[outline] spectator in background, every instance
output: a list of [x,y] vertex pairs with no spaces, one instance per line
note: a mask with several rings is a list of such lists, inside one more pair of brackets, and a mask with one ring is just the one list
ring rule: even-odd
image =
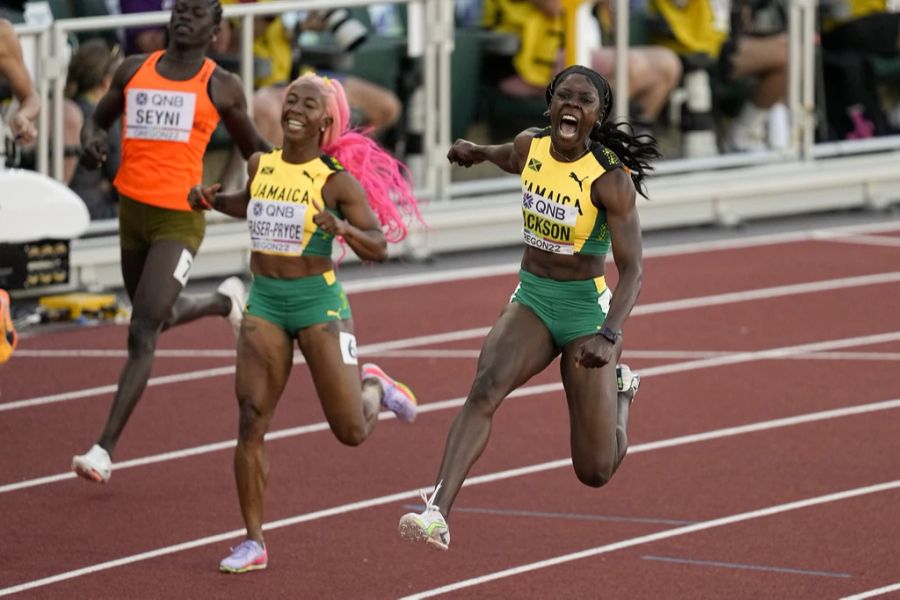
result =
[[[124,33],[125,47],[125,54],[148,53],[164,49],[167,44],[167,29],[164,25],[127,28]],[[120,10],[122,14],[153,12],[164,10],[170,10],[172,6],[172,0],[120,0]]]
[[[122,59],[119,46],[110,49],[102,39],[92,39],[82,44],[69,63],[66,91],[67,102],[75,105],[84,121],[90,119],[98,102],[110,88],[112,77]],[[118,170],[121,151],[121,127],[118,121],[110,127],[108,158],[98,170],[90,170],[80,165],[76,168],[69,185],[83,200],[87,206],[93,220],[117,217],[118,196],[112,184]]]
[[682,56],[693,54],[705,54],[716,61],[717,67],[715,75],[727,83],[748,78],[755,80],[751,98],[732,121],[730,129],[722,145],[726,151],[759,151],[768,149],[768,122],[770,109],[785,98],[786,90],[788,47],[787,35],[782,31],[757,31],[754,26],[753,13],[779,0],[735,0],[729,9],[728,3],[715,0],[651,0],[650,7],[664,22],[666,31],[658,33],[657,42],[669,47]]
[[[253,101],[253,117],[262,135],[275,146],[280,145],[282,136],[281,113],[285,90],[294,68],[294,33],[287,28],[280,17],[257,19],[255,26],[254,56],[269,67],[255,80],[258,88]],[[388,129],[396,123],[402,111],[402,105],[394,92],[359,77],[333,72],[319,71],[319,75],[326,75],[341,81],[352,111],[360,116],[362,126],[371,128],[375,135]],[[298,27],[304,31],[321,32],[327,27],[323,12],[311,11]],[[302,46],[299,53],[299,61],[303,62]],[[308,70],[301,65],[299,71]]]
[[[516,34],[521,40],[519,52],[512,59],[512,73],[503,74],[499,87],[506,94],[519,97],[542,97],[547,86],[555,73],[565,66],[563,53],[565,36],[562,0],[486,0],[484,7],[484,26],[495,31]],[[641,113],[636,117],[647,123],[655,121],[673,89],[677,86],[681,75],[681,65],[676,55],[668,48],[649,46],[630,47],[628,57],[629,97]],[[591,67],[614,83],[615,50],[610,47],[598,47],[592,52]]]
[[857,139],[890,133],[890,125],[879,94],[878,82],[871,57],[893,58],[900,55],[900,7],[889,0],[819,0],[821,23],[826,107],[831,137],[842,139]]
[[20,45],[16,34],[10,22],[5,19],[0,19],[0,79],[5,79],[8,83],[12,94],[17,100],[19,105],[16,111],[9,120],[9,125],[16,140],[23,144],[30,144],[36,139],[37,133],[35,123],[40,110],[40,99],[33,87],[30,76],[25,66]]
[[[125,29],[125,54],[148,53],[167,48],[168,32],[166,25],[162,24],[157,26],[138,27]],[[165,11],[171,10],[174,0],[119,0],[119,9],[122,14]],[[223,21],[220,31],[210,47],[210,53],[222,52],[228,47],[230,39],[230,28],[227,22]]]

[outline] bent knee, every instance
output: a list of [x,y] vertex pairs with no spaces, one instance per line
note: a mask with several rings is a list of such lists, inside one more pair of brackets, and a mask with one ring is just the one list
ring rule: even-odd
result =
[[368,437],[368,428],[358,425],[352,424],[350,425],[342,425],[332,426],[332,430],[337,439],[342,443],[349,446],[358,446]]
[[587,486],[597,488],[604,486],[611,480],[615,471],[615,464],[611,462],[596,462],[591,465],[581,465],[575,464],[575,473],[580,482]]

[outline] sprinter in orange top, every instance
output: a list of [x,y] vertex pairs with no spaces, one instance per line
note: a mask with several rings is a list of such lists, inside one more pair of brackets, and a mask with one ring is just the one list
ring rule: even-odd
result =
[[186,199],[191,188],[201,182],[203,153],[220,118],[246,159],[254,152],[269,150],[249,118],[241,82],[204,55],[219,31],[222,12],[219,0],[176,0],[169,24],[169,45],[165,51],[127,57],[114,74],[113,83],[82,130],[83,164],[95,169],[107,159],[107,130],[121,115],[123,122],[121,165],[114,183],[120,194],[119,219],[122,275],[133,306],[128,335],[128,354],[106,425],[96,444],[86,454],[73,457],[72,467],[82,478],[105,483],[111,475],[111,454],[149,379],[158,337],[166,328],[209,315],[226,316],[237,332],[242,316],[244,297],[243,283],[236,276],[228,279],[212,294],[190,298],[181,294],[205,231],[205,216],[192,211]]

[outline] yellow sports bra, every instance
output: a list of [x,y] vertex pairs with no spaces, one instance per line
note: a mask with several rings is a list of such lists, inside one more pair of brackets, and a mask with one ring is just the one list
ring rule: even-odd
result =
[[281,149],[277,149],[261,156],[251,187],[251,198],[247,210],[247,218],[251,239],[251,251],[269,254],[291,256],[331,256],[333,236],[320,230],[313,220],[313,216],[319,212],[313,201],[342,219],[341,211],[327,208],[322,197],[322,189],[330,174],[344,170],[343,166],[333,157],[324,155],[302,164],[287,163],[283,160]]
[[605,172],[623,166],[617,155],[601,144],[595,143],[591,150],[574,162],[562,162],[553,158],[550,152],[551,140],[548,127],[534,136],[522,175],[522,192],[523,236],[527,245],[552,253],[567,255],[579,254],[604,255],[609,251],[611,243],[605,210],[594,205],[591,200],[592,183]]

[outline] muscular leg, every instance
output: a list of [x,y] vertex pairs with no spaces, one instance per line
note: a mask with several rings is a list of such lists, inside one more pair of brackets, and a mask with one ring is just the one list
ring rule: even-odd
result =
[[380,383],[374,380],[365,380],[360,391],[360,374],[358,365],[344,363],[339,341],[340,331],[353,332],[352,320],[324,322],[304,329],[298,334],[298,344],[309,366],[315,387],[326,417],[335,436],[344,444],[355,446],[363,442],[372,431],[377,420],[382,392]]
[[121,255],[123,276],[127,291],[133,303],[132,316],[128,333],[128,358],[120,374],[117,391],[104,429],[97,443],[112,454],[124,427],[146,386],[152,368],[157,340],[182,289],[182,284],[173,276],[185,246],[181,242],[170,240],[154,243],[147,251],[133,251],[123,250]]
[[549,331],[532,311],[519,303],[509,303],[487,337],[479,357],[475,379],[462,409],[455,419],[449,433],[437,481],[443,483],[434,500],[444,516],[448,516],[456,496],[469,470],[484,450],[490,434],[493,414],[506,396],[548,366],[557,353]]
[[236,391],[239,407],[239,426],[238,441],[234,457],[234,470],[241,510],[249,538],[263,544],[262,526],[263,522],[264,494],[267,482],[269,469],[264,443],[264,436],[289,376],[292,364],[292,343],[290,337],[279,327],[262,319],[249,315],[244,318],[238,344]]
[[570,415],[570,438],[573,466],[579,480],[586,485],[600,487],[608,482],[624,458],[627,451],[627,436],[626,431],[630,402],[633,392],[617,394],[616,375],[616,365],[612,363],[596,369],[582,367],[576,364],[574,357],[584,338],[569,342],[563,350],[560,367]]

